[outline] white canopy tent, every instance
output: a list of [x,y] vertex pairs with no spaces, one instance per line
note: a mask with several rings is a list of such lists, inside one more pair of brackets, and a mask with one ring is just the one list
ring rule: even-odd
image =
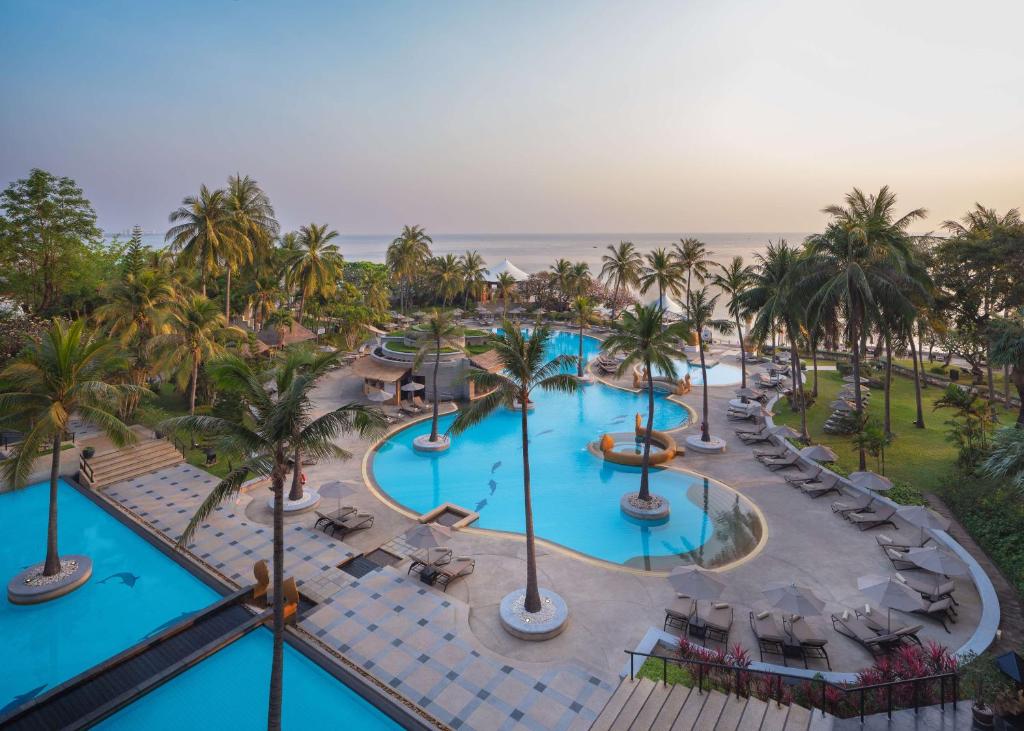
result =
[[520,282],[525,281],[529,275],[525,272],[514,265],[506,258],[499,264],[486,270],[485,275],[486,282],[490,284],[496,284],[499,276],[503,273],[509,274],[515,281]]

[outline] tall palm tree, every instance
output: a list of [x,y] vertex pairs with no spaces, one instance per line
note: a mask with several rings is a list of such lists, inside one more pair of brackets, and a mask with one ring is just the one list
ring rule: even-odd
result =
[[449,300],[454,298],[462,289],[463,281],[462,268],[458,257],[451,253],[433,259],[431,267],[436,290],[442,299],[442,307],[447,307]]
[[666,295],[678,297],[682,285],[681,272],[673,255],[666,248],[658,248],[647,254],[645,258],[646,264],[641,277],[641,293],[645,293],[653,287],[657,287],[659,308],[665,311]]
[[430,247],[432,240],[421,226],[404,226],[401,234],[392,241],[388,248],[386,255],[386,262],[396,282],[400,288],[400,308],[404,314],[406,307],[406,297],[411,284],[430,258],[431,254]]
[[1010,377],[1018,394],[1020,405],[1015,425],[1019,429],[1024,429],[1024,309],[1011,316],[994,321],[990,327],[992,340],[990,348],[992,361],[996,365],[1006,365],[1011,368]]
[[433,356],[432,391],[433,395],[431,432],[428,440],[433,443],[438,441],[439,395],[437,382],[442,350],[446,348],[462,349],[462,337],[463,331],[448,313],[435,309],[426,321],[423,335],[413,365],[414,370],[418,370],[428,356]]
[[599,277],[604,282],[613,287],[611,320],[617,319],[616,307],[620,290],[640,287],[640,278],[643,268],[643,259],[632,242],[620,241],[619,245],[609,245],[605,248],[610,252],[602,256],[602,266]]
[[696,278],[699,284],[703,285],[709,275],[709,267],[712,263],[705,244],[696,238],[683,238],[674,245],[674,253],[680,269],[685,276],[686,296],[686,306],[687,316],[689,316],[690,300],[690,294],[692,287],[692,278]]
[[479,299],[485,285],[486,265],[480,254],[476,251],[467,251],[460,259],[460,264],[463,281],[463,289],[465,297],[465,305],[468,309],[470,297]]
[[330,242],[338,237],[338,231],[329,229],[327,224],[312,223],[308,226],[300,226],[297,243],[298,251],[290,263],[288,271],[289,280],[299,288],[300,300],[297,321],[301,325],[308,297],[329,294],[334,291],[343,266],[343,258],[338,246]]
[[[745,265],[742,256],[735,256],[728,266],[716,264],[720,271],[714,274],[712,278],[712,283],[728,296],[728,312],[733,317],[740,345],[741,355],[741,386],[746,389],[746,349],[744,345],[741,318],[746,315],[746,310],[743,304],[743,295],[750,288],[755,273],[753,266]],[[687,308],[690,306],[689,287],[687,293]]]
[[82,320],[69,324],[55,319],[38,342],[31,342],[23,352],[0,373],[0,422],[25,429],[25,436],[2,464],[2,474],[12,488],[23,487],[41,450],[48,447],[51,451],[51,460],[46,547],[43,576],[54,576],[61,571],[61,563],[58,552],[58,482],[61,465],[61,443],[73,414],[95,426],[118,447],[133,442],[135,438],[130,428],[114,415],[113,409],[132,387],[111,385],[109,379],[119,366],[119,355],[115,343],[86,330]]
[[244,331],[227,326],[224,315],[213,301],[199,294],[193,294],[184,298],[169,310],[166,321],[167,332],[156,336],[151,340],[153,351],[159,355],[159,366],[173,372],[180,387],[189,386],[189,414],[194,415],[199,373],[203,363],[222,354],[225,350],[220,340],[229,333],[244,337]]
[[253,320],[253,328],[256,332],[260,331],[270,315],[277,307],[277,302],[283,299],[284,293],[280,285],[280,276],[270,270],[255,272],[252,278],[247,282],[245,298],[247,308],[251,312]]
[[529,453],[528,405],[531,393],[536,390],[572,393],[579,387],[576,378],[563,371],[575,363],[575,357],[561,354],[547,361],[546,348],[552,336],[550,329],[543,325],[534,329],[532,336],[526,334],[515,324],[505,321],[494,342],[494,351],[503,370],[496,373],[475,369],[469,371],[468,378],[485,395],[461,410],[450,428],[451,433],[460,434],[480,422],[496,409],[502,406],[520,410],[521,416],[521,442],[523,474],[527,575],[524,610],[530,613],[539,612],[542,606],[538,586],[531,492]]
[[174,225],[166,232],[165,241],[169,242],[171,251],[176,255],[178,266],[194,267],[198,269],[201,295],[206,295],[208,278],[218,272],[222,262],[233,257],[238,237],[238,230],[228,204],[227,192],[219,189],[210,191],[204,183],[197,196],[186,196],[182,201],[182,205],[170,214],[169,221]]
[[266,264],[269,256],[274,238],[279,232],[279,226],[275,218],[275,213],[268,197],[255,179],[237,174],[228,178],[227,195],[227,207],[238,234],[238,242],[233,255],[225,264],[226,274],[225,317],[230,323],[231,315],[231,278],[233,270],[244,263],[251,263],[254,259],[262,265]]
[[268,704],[268,729],[281,729],[283,669],[284,602],[283,594],[285,543],[284,520],[284,487],[289,471],[289,459],[297,450],[315,459],[344,458],[351,456],[334,443],[339,436],[353,432],[365,437],[380,433],[385,422],[379,412],[357,404],[346,404],[314,419],[311,393],[326,371],[337,363],[338,353],[316,354],[309,360],[287,358],[278,365],[273,374],[274,389],[265,388],[266,376],[236,356],[228,356],[209,362],[208,373],[220,391],[231,394],[244,404],[243,417],[236,421],[212,416],[189,416],[168,420],[160,428],[201,433],[216,443],[219,451],[240,461],[212,490],[198,508],[178,540],[178,546],[185,547],[197,529],[219,505],[237,495],[244,482],[253,477],[269,477],[273,494],[273,652]]
[[570,271],[569,286],[569,291],[572,296],[579,296],[584,295],[588,292],[591,281],[590,265],[582,261],[573,263]]
[[689,315],[686,321],[690,330],[698,335],[698,346],[702,375],[702,408],[701,441],[710,442],[707,372],[705,354],[705,346],[703,333],[708,330],[726,334],[730,333],[732,329],[732,323],[727,320],[714,318],[714,311],[719,295],[710,296],[706,287],[693,292],[689,300]]
[[574,322],[578,328],[578,351],[577,374],[578,378],[583,378],[585,362],[583,353],[584,341],[584,329],[593,322],[596,314],[596,309],[593,300],[586,296],[580,295],[574,299],[572,309]]
[[565,309],[569,300],[573,277],[573,264],[568,260],[560,257],[550,268],[555,284],[559,292],[561,304],[561,308]]
[[[810,287],[813,293],[807,302],[812,313],[827,308],[840,308],[844,313],[850,340],[855,391],[855,404],[858,418],[863,418],[863,403],[860,379],[861,365],[861,341],[880,297],[898,298],[900,292],[894,291],[892,272],[905,273],[910,252],[909,225],[927,215],[925,209],[919,208],[897,217],[895,213],[896,195],[884,185],[878,193],[867,195],[855,187],[845,198],[844,205],[831,205],[822,210],[832,218],[824,234],[812,236],[806,242],[809,275],[801,286]],[[859,448],[859,469],[866,469],[865,449]]]
[[502,301],[502,319],[505,320],[508,316],[508,305],[509,301],[514,295],[517,282],[513,276],[508,272],[501,272],[496,279],[496,292]]
[[643,364],[647,381],[648,401],[648,415],[644,438],[644,448],[641,465],[641,475],[638,499],[648,503],[651,499],[649,484],[650,449],[655,410],[653,373],[655,367],[665,376],[673,380],[677,377],[675,361],[685,356],[675,345],[677,340],[688,336],[689,332],[686,324],[677,322],[667,326],[664,322],[664,312],[656,305],[645,306],[637,304],[632,310],[624,310],[616,331],[602,342],[602,350],[611,354],[620,353],[624,358],[618,369],[617,376],[622,376],[639,364]]

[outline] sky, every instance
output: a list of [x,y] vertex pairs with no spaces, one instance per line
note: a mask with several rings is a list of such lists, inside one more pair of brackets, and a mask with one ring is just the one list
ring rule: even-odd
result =
[[420,224],[435,232],[814,231],[825,223],[820,209],[853,188],[894,187],[904,208],[928,207],[927,231],[967,210],[976,200],[1001,209],[1024,204],[1024,2],[833,1],[829,0],[622,2],[289,2],[149,0],[0,0],[0,186],[24,176],[35,166],[77,179],[97,209],[100,225],[114,232],[138,223],[151,232],[166,229],[167,214],[202,184],[219,186],[235,171],[255,177],[268,192],[286,229],[317,220],[346,233],[397,232],[403,224]]

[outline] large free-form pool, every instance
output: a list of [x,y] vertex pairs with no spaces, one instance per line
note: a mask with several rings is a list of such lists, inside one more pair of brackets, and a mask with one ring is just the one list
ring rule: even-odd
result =
[[[605,432],[631,432],[638,411],[646,418],[647,396],[597,383],[570,395],[534,392],[536,408],[529,413],[531,471],[535,532],[540,537],[605,561],[646,569],[665,569],[686,561],[706,566],[721,565],[747,554],[761,540],[761,522],[748,502],[728,488],[678,470],[656,469],[651,471],[651,490],[668,497],[673,507],[668,521],[658,524],[630,519],[620,512],[619,499],[623,493],[638,490],[640,469],[609,464],[586,449]],[[502,408],[454,440],[449,451],[434,455],[413,450],[413,438],[430,432],[430,420],[415,424],[386,440],[372,456],[372,474],[381,489],[398,503],[420,514],[449,501],[481,513],[475,527],[515,532],[524,531],[520,414]],[[666,431],[686,424],[689,415],[683,407],[658,395],[654,428]],[[555,333],[547,356],[578,353],[578,337],[569,333]],[[584,338],[584,358],[594,357],[601,345],[593,338]],[[441,420],[442,431],[455,419],[449,415]]]

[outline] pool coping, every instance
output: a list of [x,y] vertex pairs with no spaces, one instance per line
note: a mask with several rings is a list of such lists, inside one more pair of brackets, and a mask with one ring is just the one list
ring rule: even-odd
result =
[[[392,689],[384,689],[369,673],[365,676],[346,665],[354,663],[295,625],[286,627],[284,638],[286,642],[391,720],[406,729],[447,728],[444,724],[430,716],[426,711]],[[237,591],[238,587],[228,578],[186,549],[176,549],[168,536],[123,506],[115,502],[99,491],[93,491],[81,485],[73,476],[61,475],[62,480],[159,551],[223,597]],[[328,655],[340,661],[333,663]]]

